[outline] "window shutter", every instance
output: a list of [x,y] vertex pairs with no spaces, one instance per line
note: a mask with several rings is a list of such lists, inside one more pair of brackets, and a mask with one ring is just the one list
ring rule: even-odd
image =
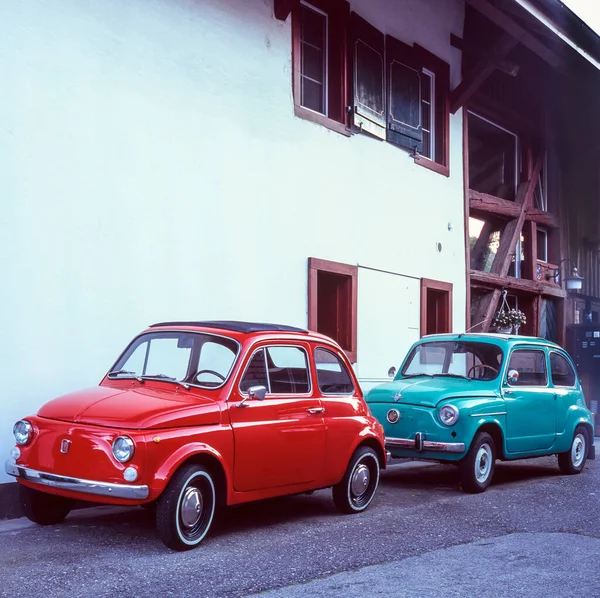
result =
[[385,46],[385,38],[383,34],[355,13],[351,13],[350,34],[351,54],[353,62],[353,106],[352,124],[362,131],[367,132],[381,139],[385,139],[386,124],[385,109],[385,62],[384,58]]
[[390,36],[386,36],[386,44],[388,95],[387,134],[388,142],[404,147],[421,152],[423,140],[421,106],[421,67],[416,58],[413,48]]

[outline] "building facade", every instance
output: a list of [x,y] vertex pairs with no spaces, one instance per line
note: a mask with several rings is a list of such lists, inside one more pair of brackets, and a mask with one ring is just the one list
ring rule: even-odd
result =
[[[517,31],[506,32],[506,18],[537,39],[541,25],[515,1],[516,16],[490,0],[169,0],[104,0],[100,2],[25,0],[0,6],[1,73],[5,91],[0,97],[3,202],[2,267],[2,368],[4,387],[0,402],[0,453],[7,455],[12,445],[12,424],[57,395],[98,383],[131,337],[156,321],[218,319],[269,321],[316,329],[336,338],[347,352],[365,389],[385,379],[413,341],[426,333],[464,330],[480,322],[486,330],[505,287],[509,301],[527,311],[531,333],[541,334],[543,301],[563,301],[554,307],[559,328],[569,324],[561,278],[545,278],[573,254],[563,232],[577,230],[572,217],[561,220],[560,211],[569,206],[560,184],[575,172],[571,166],[560,181],[554,167],[562,154],[538,142],[543,130],[555,135],[550,107],[530,136],[504,117],[515,112],[514,98],[529,98],[520,121],[539,116],[530,90],[540,57]],[[575,50],[551,36],[551,41],[576,62]],[[10,483],[0,471],[0,502]],[[552,80],[556,66],[543,67]],[[522,76],[510,75],[517,63]]]

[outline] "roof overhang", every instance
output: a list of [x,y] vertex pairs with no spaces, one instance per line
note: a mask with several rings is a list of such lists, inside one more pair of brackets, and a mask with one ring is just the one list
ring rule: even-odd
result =
[[560,0],[512,0],[543,25],[550,31],[579,54],[600,71],[600,36],[568,7]]

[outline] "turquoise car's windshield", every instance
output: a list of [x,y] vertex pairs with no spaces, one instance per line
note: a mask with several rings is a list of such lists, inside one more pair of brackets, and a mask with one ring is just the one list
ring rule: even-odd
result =
[[414,348],[405,363],[398,377],[437,376],[465,377],[470,379],[489,380],[495,379],[498,375],[502,364],[503,353],[500,347],[490,343],[455,340],[457,341],[439,341],[423,342]]

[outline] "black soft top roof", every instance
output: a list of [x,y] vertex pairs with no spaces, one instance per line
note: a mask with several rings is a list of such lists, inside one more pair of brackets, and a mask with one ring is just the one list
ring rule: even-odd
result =
[[268,323],[218,320],[220,321],[185,321],[163,322],[154,324],[150,326],[151,328],[181,326],[195,326],[209,328],[215,328],[233,331],[243,333],[266,332],[281,332],[308,333],[308,330],[290,326]]

